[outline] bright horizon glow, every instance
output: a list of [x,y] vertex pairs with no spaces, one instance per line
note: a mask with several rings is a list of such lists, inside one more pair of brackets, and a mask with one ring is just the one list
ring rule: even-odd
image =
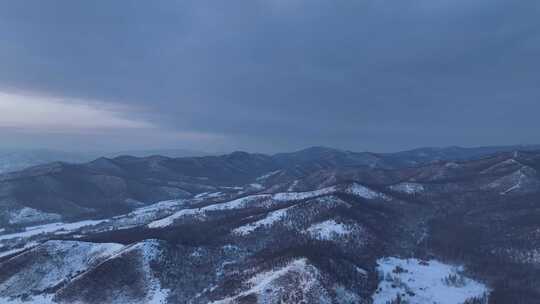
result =
[[152,124],[141,120],[132,119],[124,116],[126,108],[109,104],[103,107],[97,107],[95,102],[90,103],[79,100],[68,99],[64,98],[55,98],[0,92],[0,128],[11,128],[26,131],[78,133],[86,131],[94,131],[108,129],[151,129],[156,127]]

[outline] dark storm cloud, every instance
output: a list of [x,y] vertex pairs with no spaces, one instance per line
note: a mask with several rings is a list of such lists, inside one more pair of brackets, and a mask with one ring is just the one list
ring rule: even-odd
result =
[[[538,84],[540,63],[540,2],[531,0],[425,0],[303,1],[297,0],[191,1],[3,1],[0,8],[0,90],[29,92],[42,95],[129,106],[122,114],[131,120],[152,124],[155,132],[181,133],[178,144],[198,145],[198,134],[208,149],[287,150],[309,145],[327,145],[359,150],[394,150],[427,145],[473,145],[538,142],[540,91]],[[152,144],[164,145],[175,138],[170,136]]]

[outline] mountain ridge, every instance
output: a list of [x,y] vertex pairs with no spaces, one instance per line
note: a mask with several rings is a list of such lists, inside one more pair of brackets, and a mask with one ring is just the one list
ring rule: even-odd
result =
[[[236,188],[259,188],[271,184],[273,190],[308,189],[317,184],[331,184],[333,179],[356,179],[379,183],[392,180],[384,170],[414,173],[419,168],[433,166],[440,162],[443,167],[432,169],[438,171],[463,159],[463,154],[476,156],[465,161],[487,159],[495,157],[508,158],[517,153],[524,155],[535,152],[527,151],[517,152],[511,147],[502,147],[472,149],[451,147],[452,151],[465,149],[466,153],[460,151],[454,159],[445,149],[437,149],[433,157],[426,159],[424,153],[420,156],[425,162],[419,162],[417,154],[424,149],[401,152],[387,155],[364,152],[359,153],[323,147],[312,147],[295,152],[270,155],[237,151],[226,155],[174,158],[159,156],[149,156],[141,158],[130,156],[104,157],[82,164],[54,162],[0,175],[0,224],[9,221],[9,214],[25,208],[60,215],[69,218],[107,216],[128,211],[139,206],[162,200],[193,197],[205,192],[232,191]],[[421,169],[425,177],[429,169]],[[506,151],[490,153],[502,149]]]
[[[350,153],[317,148],[294,155],[272,156],[239,152],[221,156],[177,159],[159,157],[99,159],[88,165],[55,164],[31,170],[43,175],[22,175],[21,185],[8,181],[0,182],[3,203],[13,188],[21,187],[12,199],[33,199],[20,195],[21,189],[36,192],[35,205],[56,199],[59,206],[79,212],[85,208],[104,208],[103,212],[83,214],[78,217],[60,217],[53,213],[40,213],[28,206],[12,211],[7,219],[18,223],[1,226],[0,235],[0,292],[17,300],[28,300],[32,303],[144,303],[156,299],[164,303],[366,303],[385,304],[389,301],[429,304],[433,302],[459,304],[440,297],[448,294],[468,304],[509,303],[535,304],[540,294],[540,232],[538,202],[540,198],[540,151],[502,152],[465,160],[437,160],[413,166],[390,168],[351,165]],[[79,259],[79,248],[88,248],[98,253],[81,255]],[[44,276],[32,269],[46,269],[56,275]],[[190,193],[176,193],[162,187],[176,187]],[[106,210],[123,202],[125,209]],[[95,264],[90,261],[95,255],[105,262]],[[148,198],[147,202],[134,200],[135,195]],[[68,192],[78,186],[79,193]],[[70,257],[63,261],[56,256]]]

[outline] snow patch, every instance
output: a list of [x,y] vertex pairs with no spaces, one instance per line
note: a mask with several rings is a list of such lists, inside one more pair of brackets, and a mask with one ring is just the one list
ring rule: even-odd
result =
[[49,213],[43,212],[39,210],[27,207],[23,207],[23,208],[10,212],[8,216],[9,218],[9,224],[25,224],[41,222],[52,221],[57,221],[61,219],[61,215],[53,213]]
[[517,173],[514,174],[513,175],[513,179],[517,180],[515,184],[506,190],[500,193],[501,195],[505,195],[508,193],[521,188],[523,181],[528,177],[522,172],[521,168]]
[[380,192],[375,191],[357,183],[354,183],[346,189],[345,188],[345,192],[365,199],[379,199],[390,200],[390,198],[386,195]]
[[30,290],[37,292],[45,292],[52,289],[106,259],[122,249],[124,246],[119,244],[109,243],[98,244],[74,241],[47,241],[47,242],[9,260],[6,263],[12,262],[19,267],[24,267],[17,274],[4,281],[0,285],[0,294],[7,297],[20,297]]
[[168,201],[163,201],[143,207],[139,208],[135,210],[130,213],[135,215],[164,210],[170,209],[181,206],[185,200],[166,200]]
[[237,228],[232,231],[233,234],[244,236],[247,235],[261,227],[268,227],[272,226],[275,222],[279,221],[285,217],[289,208],[279,210],[268,213],[266,217],[262,219],[257,221]]
[[6,251],[0,252],[0,258],[6,257],[8,256],[17,254],[22,252],[33,247],[37,246],[40,243],[34,242],[28,242],[30,243],[26,243],[23,247],[19,248],[14,248]]
[[205,192],[200,194],[199,194],[194,197],[195,199],[208,198],[216,198],[221,196],[225,194],[221,192]]
[[38,235],[45,234],[54,233],[58,235],[71,233],[77,230],[85,227],[94,226],[107,221],[108,220],[87,220],[83,221],[69,223],[63,223],[61,222],[42,225],[29,227],[25,227],[25,231],[11,234],[0,235],[0,240],[12,239],[17,238],[27,238]]
[[159,279],[153,275],[153,271],[151,269],[150,264],[153,260],[157,260],[160,256],[161,252],[158,241],[154,240],[148,240],[134,246],[134,249],[139,249],[142,253],[142,267],[145,274],[148,285],[147,284],[148,292],[147,297],[144,303],[153,304],[163,304],[167,303],[167,298],[170,290],[162,288]]
[[345,236],[351,233],[347,226],[341,223],[338,223],[334,220],[328,220],[323,222],[315,224],[306,229],[306,232],[311,236],[317,239],[322,240],[333,240],[339,237]]
[[0,298],[0,303],[7,304],[57,304],[57,302],[53,301],[54,294],[46,294],[44,295],[40,295],[30,296],[29,298],[25,298],[24,300],[20,298],[12,298],[14,299],[6,298]]
[[148,228],[162,228],[167,227],[173,225],[175,221],[186,216],[193,216],[195,215],[204,218],[205,216],[205,212],[210,211],[228,210],[239,209],[247,207],[250,203],[254,201],[272,197],[269,195],[254,195],[241,198],[231,201],[207,206],[202,208],[194,209],[187,209],[181,210],[177,212],[172,215],[167,217],[160,220],[154,221],[148,224]]
[[530,167],[524,166],[517,170],[512,173],[499,178],[487,185],[487,188],[490,189],[498,190],[500,195],[505,195],[510,194],[516,192],[522,193],[535,191],[540,185],[540,182],[537,177],[537,171]]
[[[257,303],[275,303],[279,302],[279,293],[283,291],[278,281],[283,277],[291,275],[297,277],[297,287],[303,294],[307,294],[321,286],[318,281],[320,274],[316,268],[308,264],[306,259],[298,259],[293,261],[281,268],[257,274],[246,282],[248,289],[235,296],[212,302],[212,304],[221,304],[236,303],[236,300],[242,297],[253,294],[257,297]],[[329,302],[322,294],[319,303],[324,303]]]
[[220,187],[221,189],[234,190],[243,190],[244,188],[239,186],[235,186],[231,187],[227,186],[224,186]]
[[323,188],[318,190],[305,192],[290,192],[278,193],[273,195],[272,198],[273,199],[277,201],[285,201],[302,200],[311,198],[323,195],[335,193],[337,190],[337,188],[332,186],[332,187]]
[[455,162],[449,162],[445,164],[445,167],[455,169],[455,168],[459,168],[460,166],[461,165]]
[[253,183],[249,184],[249,187],[255,190],[263,190],[265,187],[262,185],[258,183]]
[[425,190],[423,185],[418,183],[403,182],[405,183],[401,183],[394,185],[390,186],[390,189],[394,191],[409,194],[415,194],[423,192]]
[[277,174],[281,172],[281,170],[275,170],[277,171],[273,171],[263,175],[256,178],[256,181],[262,181],[268,179],[268,178]]
[[127,214],[122,215],[114,217],[109,229],[125,229],[142,225],[146,224],[150,222],[171,214],[178,210],[182,208],[187,200],[181,199],[179,200],[171,200],[163,201],[150,205],[139,208]]
[[299,183],[299,180],[294,180],[290,186],[288,187],[287,191],[291,192],[292,190],[293,192]]
[[152,222],[147,225],[150,228],[154,229],[167,227],[173,225],[176,220],[181,218],[185,216],[192,215],[200,214],[202,213],[201,209],[184,209],[169,216],[162,219],[158,220]]
[[517,166],[515,165],[521,166],[523,165],[514,159],[512,158],[504,161],[500,162],[485,169],[480,172],[482,174],[497,172],[497,171],[502,169],[506,169],[511,166]]
[[423,304],[453,304],[462,303],[471,298],[476,297],[480,298],[489,293],[489,289],[484,285],[471,279],[467,278],[462,275],[462,268],[444,264],[435,260],[427,261],[422,261],[415,259],[401,259],[393,257],[379,259],[377,268],[381,276],[381,281],[376,292],[373,296],[373,304],[385,304],[395,300],[399,293],[401,300],[405,300],[410,303]]

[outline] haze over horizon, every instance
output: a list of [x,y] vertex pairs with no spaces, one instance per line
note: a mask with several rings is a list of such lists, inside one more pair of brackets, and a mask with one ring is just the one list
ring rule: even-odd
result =
[[325,146],[354,151],[392,152],[427,146],[463,146],[467,147],[539,143],[540,88],[538,81],[540,42],[540,2],[503,0],[307,1],[237,1],[233,2],[181,1],[160,2],[108,1],[75,2],[62,0],[45,2],[35,1],[4,1],[0,6],[0,147],[111,151],[180,148],[210,152],[245,151],[271,153],[297,150],[311,146]]
[[[367,149],[363,150],[354,150],[321,145],[302,147],[294,149],[288,149],[266,152],[254,150],[239,149],[208,151],[185,148],[162,148],[134,149],[106,150],[76,149],[64,149],[41,147],[24,147],[20,148],[12,147],[0,146],[0,155],[27,155],[30,157],[36,157],[40,155],[48,155],[70,157],[77,157],[77,162],[84,162],[93,160],[101,157],[112,158],[120,156],[149,157],[147,156],[162,156],[175,158],[182,157],[217,156],[231,154],[237,152],[244,152],[254,154],[276,155],[278,154],[297,153],[314,149],[325,149],[345,152],[360,153],[389,154],[394,154],[412,152],[422,150],[445,151],[449,151],[453,148],[467,150],[480,150],[484,149],[499,152],[518,151],[533,151],[540,150],[540,144],[511,144],[509,145],[464,146],[451,145],[449,146],[423,146],[413,147],[409,149],[398,150],[380,151]],[[58,158],[57,161],[66,161],[62,158]]]

